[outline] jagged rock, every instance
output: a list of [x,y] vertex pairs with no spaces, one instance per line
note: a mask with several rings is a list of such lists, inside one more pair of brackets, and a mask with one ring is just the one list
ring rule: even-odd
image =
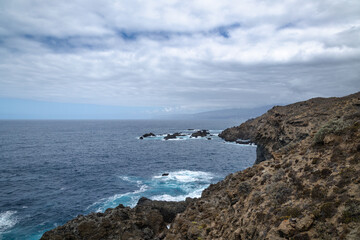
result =
[[152,209],[160,210],[159,211],[163,217],[165,222],[167,223],[171,223],[178,213],[184,212],[183,211],[187,208],[185,207],[192,201],[189,197],[186,201],[173,202],[169,201],[157,201],[148,199],[144,197],[140,198],[137,204],[137,206],[145,206],[149,207]]
[[149,137],[155,137],[156,135],[154,133],[150,132],[151,133],[147,133],[141,136],[143,137],[139,139],[141,139]]
[[167,230],[166,225],[160,212],[156,209],[146,206],[138,206],[133,209],[120,205],[116,208],[112,209],[108,209],[103,213],[92,213],[86,216],[80,216],[68,222],[64,225],[58,227],[43,234],[42,239],[56,240],[59,239],[137,239],[153,239],[162,232]]
[[175,139],[179,136],[186,136],[184,134],[180,133],[176,132],[178,133],[170,134],[166,134],[168,135],[164,137],[165,140],[174,139]]
[[314,221],[314,217],[315,219],[314,215],[310,214],[312,215],[308,215],[303,218],[297,220],[296,224],[295,226],[297,230],[301,232],[306,231],[308,230],[313,223]]
[[209,134],[211,133],[207,130],[200,130],[191,134],[191,137],[195,138],[200,137],[205,137]]
[[166,225],[172,221],[178,213],[184,211],[186,207],[192,200],[190,199],[180,202],[154,201],[142,197],[135,208],[131,209],[120,204],[119,206],[113,209],[109,208],[103,213],[92,213],[86,216],[81,215],[65,224],[47,232],[43,235],[41,239],[57,240],[58,239],[143,239],[157,239],[158,236],[165,235],[167,229]]
[[278,228],[279,233],[281,237],[289,237],[293,236],[296,230],[295,231],[294,223],[293,223],[289,220],[286,220],[282,221]]

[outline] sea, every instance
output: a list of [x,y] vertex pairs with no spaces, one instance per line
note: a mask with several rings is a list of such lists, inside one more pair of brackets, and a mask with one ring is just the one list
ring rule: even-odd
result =
[[[91,212],[103,212],[108,208],[113,208],[120,204],[134,207],[141,196],[156,200],[180,201],[188,197],[200,197],[203,189],[223,179],[228,174],[245,169],[254,163],[256,156],[256,146],[227,143],[217,136],[224,129],[241,123],[240,121],[226,120],[26,120],[7,121],[3,120],[0,124],[0,239],[39,239],[44,232],[63,224],[80,214],[87,214]],[[190,134],[200,129],[208,129],[212,135],[204,138],[190,138]],[[172,140],[164,140],[164,135],[181,131],[185,135]],[[140,140],[141,135],[151,132],[158,135]]]

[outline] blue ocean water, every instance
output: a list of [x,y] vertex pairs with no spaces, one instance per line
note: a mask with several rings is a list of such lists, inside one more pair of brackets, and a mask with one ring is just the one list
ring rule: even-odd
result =
[[[223,121],[181,121],[171,120],[161,121],[157,120],[113,121],[0,121],[0,239],[39,239],[44,232],[64,223],[80,214],[85,214],[95,211],[103,211],[109,207],[115,207],[121,203],[127,206],[135,206],[138,200],[142,196],[158,200],[183,200],[187,197],[199,197],[203,188],[224,178],[227,174],[244,169],[252,165],[255,160],[256,150],[255,146],[245,146],[226,143],[216,136],[223,129],[239,124],[239,122]],[[150,131],[159,134],[179,132],[191,132],[189,129],[209,129],[212,136],[210,142],[207,138],[195,139],[185,138],[175,141],[171,140],[165,141],[158,137],[142,140],[138,137]],[[165,178],[162,173],[170,173]]]

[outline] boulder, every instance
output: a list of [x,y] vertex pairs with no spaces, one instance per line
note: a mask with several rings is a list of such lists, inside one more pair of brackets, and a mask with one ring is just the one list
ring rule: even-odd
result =
[[186,208],[188,204],[193,200],[189,198],[185,201],[176,202],[172,201],[161,201],[151,200],[147,198],[143,197],[141,198],[140,198],[137,204],[137,206],[144,206],[152,208],[150,209],[155,209],[159,211],[163,217],[163,218],[166,223],[170,223],[173,221],[177,214],[183,212]]

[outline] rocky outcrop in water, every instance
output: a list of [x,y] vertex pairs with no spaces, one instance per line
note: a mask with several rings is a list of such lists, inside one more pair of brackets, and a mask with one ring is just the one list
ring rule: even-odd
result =
[[195,138],[200,137],[205,137],[211,133],[207,130],[200,130],[198,131],[197,131],[191,134],[191,137]]
[[155,137],[156,135],[154,133],[150,132],[151,133],[147,133],[141,136],[139,139],[143,139],[149,137]]
[[187,135],[178,132],[177,133],[171,134],[166,134],[168,135],[164,137],[164,140],[175,139],[178,137],[182,136],[186,136]]

